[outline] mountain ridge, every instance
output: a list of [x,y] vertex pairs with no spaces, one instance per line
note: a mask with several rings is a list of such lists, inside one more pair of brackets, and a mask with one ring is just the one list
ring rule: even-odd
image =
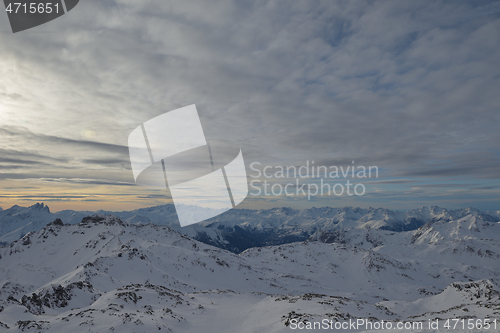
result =
[[77,224],[85,217],[97,213],[103,215],[114,215],[128,223],[165,225],[192,238],[239,254],[248,248],[302,241],[316,237],[328,238],[327,234],[343,233],[352,229],[378,229],[399,232],[415,230],[426,224],[442,221],[452,221],[471,214],[492,222],[500,222],[500,215],[471,208],[449,210],[436,206],[429,206],[403,212],[383,208],[323,207],[298,210],[287,207],[254,210],[246,209],[233,209],[218,216],[200,223],[182,228],[178,223],[174,205],[170,204],[119,212],[103,211],[79,211],[67,210],[51,213],[49,207],[41,203],[25,208],[16,205],[8,209],[0,211],[0,243],[7,244],[22,237],[27,233],[39,230],[45,225],[59,218],[64,223]]
[[[225,331],[246,331],[286,332],[294,322],[309,322],[327,319],[337,321],[360,318],[390,321],[480,317],[496,318],[500,316],[499,268],[500,225],[470,214],[458,220],[434,222],[411,231],[397,232],[380,229],[352,229],[347,231],[346,242],[303,241],[249,249],[237,254],[196,241],[166,226],[131,224],[115,216],[96,215],[84,218],[77,224],[50,223],[37,232],[32,232],[0,249],[0,325],[8,332],[66,332],[70,330],[144,332],[161,329],[174,332]],[[378,241],[368,246],[367,235]]]

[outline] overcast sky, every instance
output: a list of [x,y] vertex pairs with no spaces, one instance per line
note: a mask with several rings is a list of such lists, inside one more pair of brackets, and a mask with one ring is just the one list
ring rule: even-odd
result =
[[247,1],[81,0],[78,6],[60,18],[39,27],[12,34],[5,12],[0,16],[0,207],[46,202],[52,209],[97,209],[122,210],[168,203],[168,194],[134,185],[126,140],[133,129],[153,117],[187,105],[196,104],[208,141],[227,141],[241,147],[249,175],[252,161],[265,165],[303,165],[308,160],[324,166],[356,165],[379,166],[379,178],[365,181],[367,191],[363,197],[318,197],[313,200],[286,197],[248,198],[240,207],[255,208],[286,205],[298,208],[316,206],[365,206],[405,209],[429,205],[457,208],[470,206],[500,211],[500,1]]

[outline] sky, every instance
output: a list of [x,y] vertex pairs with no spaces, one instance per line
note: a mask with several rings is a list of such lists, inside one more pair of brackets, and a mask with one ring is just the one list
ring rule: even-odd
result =
[[[298,178],[258,177],[250,165],[276,170],[276,166],[302,166],[308,163],[329,167],[377,166],[378,177],[350,180],[363,184],[366,190],[363,195],[257,195],[254,190],[238,207],[247,208],[332,206],[381,207],[401,210],[430,205],[452,208],[471,207],[500,211],[500,1],[247,1],[83,0],[69,13],[46,24],[13,35],[6,14],[0,12],[0,206],[5,209],[15,204],[26,206],[43,201],[53,210],[127,210],[172,202],[168,191],[141,187],[134,183],[127,144],[128,136],[139,125],[166,112],[196,103],[207,141],[230,144],[241,148],[249,178],[261,186],[266,179],[271,184],[294,183]],[[313,184],[322,180],[309,178],[298,181]],[[332,184],[345,183],[345,179],[327,179]]]

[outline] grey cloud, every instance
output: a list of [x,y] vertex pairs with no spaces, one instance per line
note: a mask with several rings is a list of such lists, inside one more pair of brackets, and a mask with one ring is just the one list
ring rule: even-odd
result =
[[30,141],[36,141],[39,145],[48,144],[65,145],[75,147],[81,147],[122,154],[128,154],[128,147],[126,146],[100,142],[87,140],[78,140],[67,138],[31,132],[27,129],[22,127],[5,126],[0,128],[0,135],[23,141],[23,142]]
[[151,194],[147,195],[142,195],[138,196],[138,198],[143,199],[164,199],[169,200],[167,199],[172,199],[172,197],[168,195],[158,194]]
[[83,159],[82,162],[89,164],[106,165],[119,167],[125,169],[131,169],[130,162],[130,161],[126,155],[125,158],[121,159],[112,158],[110,159],[98,158],[100,159]]
[[49,182],[66,183],[82,184],[101,185],[124,186],[135,186],[135,183],[123,182],[110,180],[92,179],[81,179],[75,178],[77,179],[65,178],[41,178],[40,180]]
[[[76,199],[85,198],[89,196],[81,195],[17,195],[16,197],[24,199],[44,200],[57,199]],[[8,198],[10,196],[0,195],[0,197],[6,197]]]
[[[88,173],[90,169],[108,167],[122,172],[130,168],[128,157],[128,148],[118,145],[87,140],[78,140],[43,134],[33,132],[24,127],[4,126],[0,128],[0,136],[6,144],[6,148],[0,150],[3,157],[0,157],[0,167],[5,170],[12,169],[24,169],[21,177],[14,176],[14,178],[35,178],[44,177],[50,172],[57,178],[70,175],[74,178],[81,178],[83,174]],[[5,178],[12,177],[4,172],[0,177]],[[21,142],[22,145],[11,144]]]
[[416,187],[427,188],[465,188],[473,186],[478,184],[468,184],[466,185],[462,184],[444,183],[442,184],[419,184],[415,185]]
[[422,181],[414,180],[378,180],[366,179],[368,180],[363,180],[363,183],[366,183],[374,185],[382,185],[387,184],[391,185],[400,184],[417,184],[421,182]]
[[34,164],[44,164],[44,163],[37,161],[27,160],[14,158],[10,158],[0,157],[0,163],[25,164],[31,165]]
[[[253,161],[272,164],[299,165],[308,159],[324,165],[349,165],[353,159],[358,164],[379,166],[389,177],[445,177],[498,178],[499,107],[498,88],[500,77],[500,23],[498,4],[493,2],[478,7],[474,2],[394,1],[375,2],[289,1],[237,2],[143,2],[85,1],[64,19],[45,27],[61,32],[56,34],[26,34],[21,37],[1,34],[2,43],[10,47],[0,50],[0,55],[16,74],[9,91],[0,90],[1,94],[17,94],[32,118],[24,122],[31,133],[5,126],[3,134],[18,138],[22,142],[9,148],[18,150],[30,140],[62,147],[47,152],[47,156],[75,163],[74,168],[101,167],[128,173],[127,137],[131,130],[148,119],[175,108],[196,103],[208,139],[230,142],[242,148],[247,164]],[[47,88],[41,87],[37,77],[47,77]],[[8,124],[19,124],[13,115]],[[27,71],[15,66],[22,61]],[[56,163],[62,168],[66,162]]]
[[500,188],[500,184],[499,186],[481,186],[475,187],[472,189],[479,190],[495,190]]

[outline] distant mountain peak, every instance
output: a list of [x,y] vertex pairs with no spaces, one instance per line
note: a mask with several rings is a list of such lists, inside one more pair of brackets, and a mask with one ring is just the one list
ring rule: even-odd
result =
[[[30,209],[35,210],[44,211],[48,213],[50,213],[50,210],[48,206],[43,203],[37,203],[29,207]],[[19,207],[18,205],[17,207]]]

